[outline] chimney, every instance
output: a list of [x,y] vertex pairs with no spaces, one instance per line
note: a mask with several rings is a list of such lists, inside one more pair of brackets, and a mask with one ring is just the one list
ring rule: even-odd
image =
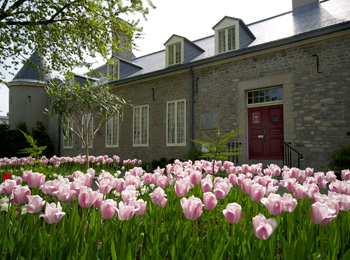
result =
[[300,12],[302,12],[310,10],[318,7],[319,5],[319,0],[292,0],[292,5],[293,13]]
[[127,45],[128,39],[128,37],[124,34],[123,30],[127,30],[128,26],[128,23],[123,20],[119,18],[118,19],[116,24],[118,29],[112,33],[112,38],[116,41],[118,42],[118,49],[120,48],[120,50],[118,50],[113,51],[112,55],[118,58],[120,58],[128,61],[131,62],[134,57],[133,52],[132,54],[131,46],[126,48],[125,45]]

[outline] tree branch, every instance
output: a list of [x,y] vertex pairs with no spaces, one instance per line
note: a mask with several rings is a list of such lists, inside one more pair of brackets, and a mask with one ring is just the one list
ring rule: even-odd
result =
[[25,2],[28,0],[19,0],[12,5],[12,6],[7,9],[11,11],[11,12],[4,11],[4,9],[5,9],[8,2],[7,0],[3,3],[2,9],[0,13],[1,14],[0,17],[0,21],[4,19],[10,15]]

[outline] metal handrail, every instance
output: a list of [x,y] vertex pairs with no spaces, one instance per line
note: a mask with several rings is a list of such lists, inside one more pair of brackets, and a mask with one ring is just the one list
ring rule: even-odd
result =
[[[237,142],[233,142],[231,143],[227,143],[227,146],[228,150],[235,149],[237,149],[238,150],[240,145],[243,143]],[[236,164],[238,164],[238,153],[237,155],[230,156],[229,155],[228,160]]]
[[295,166],[293,163],[293,151],[297,156],[297,168],[300,168],[300,160],[304,158],[302,154],[292,147],[290,146],[291,142],[283,142],[283,165],[290,167],[288,168],[295,167]]

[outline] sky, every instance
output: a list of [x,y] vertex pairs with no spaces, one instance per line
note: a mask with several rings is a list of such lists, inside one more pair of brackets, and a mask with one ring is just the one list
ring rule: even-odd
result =
[[[136,57],[138,57],[165,49],[164,43],[174,34],[180,35],[192,41],[200,39],[214,34],[212,27],[218,23],[224,16],[228,16],[241,19],[248,25],[251,23],[275,16],[292,10],[292,0],[218,0],[214,1],[204,0],[151,0],[156,7],[154,10],[151,7],[146,21],[141,16],[139,25],[143,27],[143,37],[135,41],[138,46],[138,50],[133,50]],[[5,117],[8,112],[8,102],[9,96],[7,87],[0,84],[0,115]],[[125,20],[137,20],[139,17],[121,17]],[[11,80],[13,76],[9,75],[7,80]],[[78,71],[77,72],[82,73],[85,71]]]

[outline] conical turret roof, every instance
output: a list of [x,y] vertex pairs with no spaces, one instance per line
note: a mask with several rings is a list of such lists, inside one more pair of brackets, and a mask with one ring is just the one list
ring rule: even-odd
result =
[[30,56],[30,57],[13,79],[12,82],[17,81],[38,81],[45,82],[53,78],[53,76],[47,65],[48,63],[45,57],[44,57],[37,51]]

